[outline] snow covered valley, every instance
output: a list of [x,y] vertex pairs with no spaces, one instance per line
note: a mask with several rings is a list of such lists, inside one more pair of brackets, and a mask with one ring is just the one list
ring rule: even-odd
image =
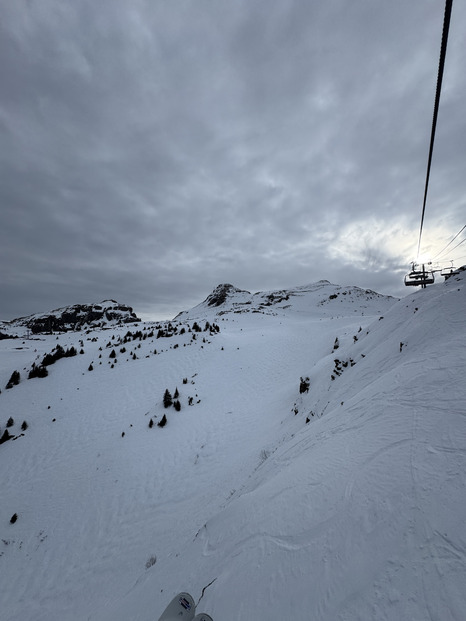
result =
[[[25,338],[25,327],[0,325],[0,330],[21,338],[0,340],[0,437],[6,438],[0,445],[0,616],[7,621],[154,621],[177,592],[186,590],[215,621],[465,620],[466,614],[466,288],[464,274],[397,300],[359,289],[338,287],[325,281],[287,291],[253,295],[232,288],[167,322],[127,324]],[[30,370],[58,347],[76,354],[61,357],[47,366],[48,376],[27,379]],[[15,369],[20,373],[20,382],[5,389]],[[163,407],[166,390],[179,406]]]

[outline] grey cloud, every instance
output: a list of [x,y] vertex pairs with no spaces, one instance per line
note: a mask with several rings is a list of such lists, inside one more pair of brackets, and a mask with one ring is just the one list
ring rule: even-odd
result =
[[[152,314],[181,310],[224,280],[255,291],[324,279],[401,294],[400,276],[415,249],[424,185],[443,13],[437,2],[314,2],[218,1],[180,2],[104,0],[67,3],[49,0],[38,3],[20,1],[3,5],[0,27],[0,207],[0,316],[6,318],[72,302],[114,297]],[[439,247],[464,224],[464,152],[466,121],[462,112],[466,83],[462,60],[464,37],[460,28],[466,9],[456,2],[453,13],[426,222],[431,240],[438,229]]]

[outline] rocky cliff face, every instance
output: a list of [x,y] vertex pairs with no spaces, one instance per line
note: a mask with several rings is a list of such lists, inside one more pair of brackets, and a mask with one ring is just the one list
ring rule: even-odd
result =
[[227,283],[218,285],[213,291],[206,299],[204,302],[207,306],[212,306],[216,307],[220,306],[225,303],[228,297],[230,297],[238,293],[244,293],[250,295],[250,292],[243,290],[237,288],[230,284]]
[[28,327],[33,333],[42,333],[74,331],[92,327],[104,327],[107,323],[112,325],[137,322],[141,321],[136,315],[131,307],[119,303],[114,300],[106,300],[96,304],[78,304],[54,310],[47,313],[33,315],[17,319],[10,322],[12,325]]

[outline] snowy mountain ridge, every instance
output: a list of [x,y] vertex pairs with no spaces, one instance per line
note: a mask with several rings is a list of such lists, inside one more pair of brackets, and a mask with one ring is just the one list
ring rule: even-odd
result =
[[[7,428],[16,439],[0,444],[0,467],[3,474],[0,510],[0,606],[7,621],[81,619],[117,621],[156,619],[174,594],[185,589],[194,595],[198,608],[223,621],[302,619],[353,621],[364,619],[462,619],[466,602],[466,415],[466,363],[465,274],[394,301],[352,295],[316,283],[316,289],[255,312],[241,312],[229,301],[196,309],[176,320],[99,330],[0,341],[0,434]],[[65,352],[73,347],[82,353],[50,363],[47,377],[25,379],[32,363],[55,351],[58,343]],[[14,368],[22,374],[18,384],[4,388]],[[167,389],[181,407],[163,406]],[[252,294],[227,290],[235,302]]]
[[175,319],[211,317],[218,317],[228,313],[245,313],[282,314],[288,310],[316,315],[326,316],[338,313],[346,295],[351,304],[355,304],[355,312],[364,309],[365,305],[373,310],[375,304],[379,303],[380,309],[386,309],[395,302],[396,298],[379,294],[371,290],[365,290],[358,287],[344,287],[332,284],[324,279],[315,283],[286,289],[259,292],[252,294],[248,291],[239,289],[231,284],[219,284],[203,302],[188,311],[184,311],[178,314]]

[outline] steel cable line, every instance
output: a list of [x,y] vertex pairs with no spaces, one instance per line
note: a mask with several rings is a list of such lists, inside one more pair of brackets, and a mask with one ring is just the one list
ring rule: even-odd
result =
[[420,228],[417,256],[419,258],[420,249],[423,226],[428,188],[433,149],[435,136],[438,112],[441,90],[448,37],[451,13],[452,5],[453,0],[446,0],[442,36],[438,73],[433,118],[430,144],[428,161],[426,178],[424,196]]
[[466,238],[464,239],[460,242],[452,249],[451,250],[450,252],[452,252],[458,247],[462,244],[466,242]]
[[466,227],[466,225],[464,225],[460,230],[441,251],[436,254],[432,259],[433,262],[437,257],[438,257],[444,253],[444,252],[449,246],[461,233]]

